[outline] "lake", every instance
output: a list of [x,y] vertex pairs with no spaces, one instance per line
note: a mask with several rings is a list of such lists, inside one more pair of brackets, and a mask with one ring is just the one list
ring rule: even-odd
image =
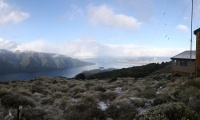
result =
[[35,77],[40,76],[49,76],[53,77],[57,76],[61,76],[69,78],[71,78],[80,73],[83,71],[88,70],[97,69],[101,67],[104,67],[104,69],[111,68],[115,68],[119,69],[122,68],[126,68],[134,66],[138,66],[140,64],[126,63],[113,62],[103,59],[83,59],[81,60],[94,63],[96,64],[88,66],[74,67],[58,70],[42,71],[38,72],[30,73],[16,73],[12,74],[0,75],[0,82],[2,82],[14,80],[29,80]]

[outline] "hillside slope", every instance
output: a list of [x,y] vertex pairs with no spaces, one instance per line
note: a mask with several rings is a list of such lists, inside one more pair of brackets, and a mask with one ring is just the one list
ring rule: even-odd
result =
[[157,63],[151,63],[146,65],[133,67],[128,68],[124,68],[115,70],[109,72],[105,72],[96,74],[94,74],[86,77],[89,79],[92,78],[103,79],[115,77],[133,77],[137,78],[141,77],[145,77],[158,70],[171,66],[171,62],[162,62],[161,64]]
[[78,66],[91,65],[92,63],[81,61],[77,59],[73,59],[73,58],[62,55],[50,53],[37,52],[31,51],[24,51],[26,52],[16,51],[14,52],[3,49],[0,49],[0,74],[4,74],[20,72],[33,72],[45,70],[61,69],[69,67],[74,67]]

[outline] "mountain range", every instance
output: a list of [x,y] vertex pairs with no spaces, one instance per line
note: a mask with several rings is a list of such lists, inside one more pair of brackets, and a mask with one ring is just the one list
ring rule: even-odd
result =
[[34,72],[46,70],[62,69],[70,67],[75,67],[80,66],[91,65],[94,63],[85,62],[77,59],[73,59],[73,58],[58,54],[50,53],[39,52],[31,51],[18,51],[20,50],[15,51],[11,51],[3,49],[0,49],[0,74],[7,74],[21,72]]

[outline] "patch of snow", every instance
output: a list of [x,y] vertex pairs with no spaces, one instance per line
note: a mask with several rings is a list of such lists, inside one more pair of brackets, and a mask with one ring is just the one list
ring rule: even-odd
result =
[[160,89],[161,90],[166,86],[164,85],[162,86],[160,86],[157,91],[156,94],[159,94],[160,93]]
[[121,102],[125,102],[129,104],[132,102],[127,98],[125,98],[120,100]]
[[141,115],[145,113],[150,109],[148,108],[137,108],[137,110],[140,116]]
[[115,87],[115,92],[120,93],[122,91],[122,87],[117,87],[116,89]]
[[104,102],[100,102],[98,103],[99,107],[97,107],[103,111],[107,109],[108,107]]
[[141,100],[143,98],[135,97],[129,97],[130,100]]

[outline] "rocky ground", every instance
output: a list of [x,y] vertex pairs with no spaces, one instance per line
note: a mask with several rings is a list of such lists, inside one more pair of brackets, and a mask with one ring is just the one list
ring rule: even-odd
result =
[[12,119],[17,119],[17,110],[19,106],[23,106],[20,118],[26,120],[134,120],[188,120],[196,120],[200,119],[200,78],[195,78],[190,81],[185,77],[171,77],[170,73],[163,74],[160,72],[144,78],[116,78],[100,80],[95,79],[89,80],[78,80],[59,77],[38,77],[34,79],[25,81],[12,81],[4,83],[0,83],[0,120],[11,118]]

